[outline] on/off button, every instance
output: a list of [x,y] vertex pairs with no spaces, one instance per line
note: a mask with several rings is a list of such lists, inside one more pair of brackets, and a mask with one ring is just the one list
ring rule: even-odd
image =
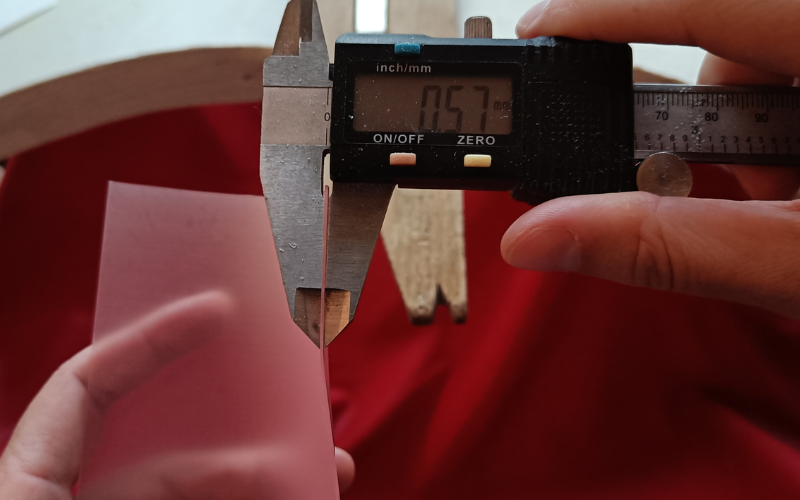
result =
[[416,165],[416,154],[412,153],[391,153],[390,156],[389,162],[391,166],[412,166]]

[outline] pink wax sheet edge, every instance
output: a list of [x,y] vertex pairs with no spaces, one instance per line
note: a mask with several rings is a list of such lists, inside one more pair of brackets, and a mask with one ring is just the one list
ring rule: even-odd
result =
[[[130,331],[130,324],[167,304],[208,291],[217,291],[232,298],[233,310],[200,345],[176,357],[107,405],[90,405],[78,499],[131,497],[130,484],[135,483],[144,496],[151,496],[160,482],[170,482],[170,488],[190,490],[199,478],[208,482],[220,477],[219,469],[244,456],[253,476],[246,487],[264,490],[261,498],[337,500],[338,492],[326,383],[319,350],[291,320],[265,203],[263,197],[196,192],[118,183],[109,184],[95,323],[94,349]],[[90,390],[113,392],[120,369],[95,370],[90,381]],[[152,465],[157,463],[158,477],[148,477]]]
[[321,299],[320,302],[320,336],[319,343],[321,359],[324,374],[329,405],[329,412],[332,418],[332,411],[330,394],[331,390],[330,387],[329,366],[325,341],[325,317],[326,301],[327,279],[327,252],[330,200],[330,188],[326,185],[323,189],[323,234],[322,257]]

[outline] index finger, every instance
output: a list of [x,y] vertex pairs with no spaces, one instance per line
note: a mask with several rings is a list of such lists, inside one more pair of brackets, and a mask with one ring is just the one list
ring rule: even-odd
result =
[[[71,498],[70,490],[77,477],[86,423],[86,406],[92,403],[106,405],[124,392],[131,390],[152,376],[168,363],[200,345],[212,336],[221,319],[229,314],[234,306],[231,298],[224,292],[210,291],[170,303],[140,319],[92,348],[87,348],[63,364],[42,388],[23,415],[0,459],[0,495],[4,498]],[[90,374],[101,375],[93,378],[90,389]]]
[[780,74],[800,75],[800,59],[795,51],[800,39],[800,32],[796,27],[800,17],[800,3],[793,0],[739,0],[735,2],[720,0],[590,0],[550,0],[537,4],[522,17],[517,27],[517,33],[522,39],[543,36],[562,36],[580,39],[627,43],[648,43],[699,46],[710,52],[726,59]]
[[200,346],[219,333],[221,321],[229,315],[233,305],[231,297],[222,291],[208,291],[169,303],[96,342],[88,362],[78,365],[74,372],[87,389],[93,404],[102,409],[114,402],[117,398],[131,391],[157,373],[166,365]]

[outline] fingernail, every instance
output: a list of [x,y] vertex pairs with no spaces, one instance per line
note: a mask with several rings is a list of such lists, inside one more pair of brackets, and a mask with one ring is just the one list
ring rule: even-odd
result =
[[528,30],[539,17],[548,4],[550,0],[546,0],[537,4],[527,11],[520,19],[516,27],[516,33],[518,37],[523,38],[528,37]]
[[545,227],[536,228],[519,235],[512,241],[504,255],[507,262],[513,266],[528,270],[547,271],[577,271],[580,263],[580,248],[573,234],[569,231],[561,227]]

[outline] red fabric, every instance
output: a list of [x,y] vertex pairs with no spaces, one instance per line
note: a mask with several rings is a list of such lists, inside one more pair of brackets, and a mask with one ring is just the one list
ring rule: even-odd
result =
[[[512,269],[501,260],[497,246],[504,229],[526,209],[503,193],[467,193],[466,222],[470,310],[467,324],[455,327],[442,310],[433,326],[412,328],[408,322],[382,246],[377,248],[355,323],[329,348],[336,443],[352,452],[358,467],[357,482],[344,499],[617,499],[800,498],[800,324],[752,308],[628,287],[574,275],[529,273]],[[198,190],[260,194],[258,175],[259,110],[254,104],[174,111],[128,120],[54,143],[11,159],[0,193],[0,442],[4,443],[25,406],[57,365],[90,342],[107,180],[113,180]]]

